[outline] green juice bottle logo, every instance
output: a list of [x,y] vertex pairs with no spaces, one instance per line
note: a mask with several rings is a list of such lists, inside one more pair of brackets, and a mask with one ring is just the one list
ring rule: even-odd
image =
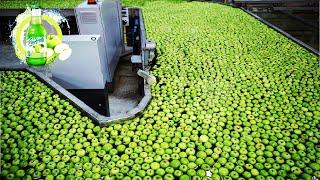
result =
[[28,65],[35,66],[41,66],[46,64],[46,48],[47,50],[46,36],[47,34],[45,29],[42,25],[41,13],[41,9],[34,7],[33,6],[32,11],[31,23],[27,31],[26,36],[26,61]]

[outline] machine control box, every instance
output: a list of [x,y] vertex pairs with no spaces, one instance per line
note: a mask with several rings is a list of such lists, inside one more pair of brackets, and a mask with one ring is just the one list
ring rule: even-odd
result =
[[105,60],[106,58],[102,40],[100,35],[72,35],[68,36],[64,36],[63,41],[68,44],[73,51],[70,58],[65,61],[56,61],[50,66],[53,79],[56,82],[66,89],[104,89],[106,81],[110,78],[108,71]]

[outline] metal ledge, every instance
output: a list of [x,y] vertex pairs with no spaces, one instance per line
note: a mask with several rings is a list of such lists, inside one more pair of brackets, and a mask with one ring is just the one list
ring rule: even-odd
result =
[[[240,9],[247,13],[261,22],[268,26],[268,27],[273,29],[281,34],[285,36],[289,39],[293,41],[306,49],[310,52],[314,54],[319,57],[320,57],[320,53],[319,51],[308,45],[300,40],[296,38],[279,28],[263,19],[257,15],[242,7],[237,6],[235,0],[234,4],[229,4],[218,2],[212,2],[210,3],[215,3],[234,8]],[[256,2],[260,2],[263,0],[256,0]],[[319,59],[319,66],[320,64],[320,58]],[[272,0],[268,1],[271,2]],[[240,0],[237,1],[240,2]],[[246,0],[249,1],[251,0]]]
[[241,7],[240,9],[247,13],[258,20],[266,25],[271,28],[285,36],[293,41],[306,49],[310,52],[318,56],[320,56],[320,55],[319,51],[318,51],[305,43],[298,39],[292,36],[286,32],[272,24],[263,19],[257,15]]
[[293,13],[290,12],[285,10],[281,10],[278,12],[280,12],[289,16],[301,22],[306,25],[307,25],[316,29],[318,29],[318,24],[309,22],[303,18],[293,14]]
[[286,11],[309,11],[319,12],[319,11],[318,7],[273,7],[273,10]]

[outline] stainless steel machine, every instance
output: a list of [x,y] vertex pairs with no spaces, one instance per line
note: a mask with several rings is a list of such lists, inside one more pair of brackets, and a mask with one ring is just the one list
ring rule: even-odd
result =
[[[155,42],[147,40],[143,21],[142,10],[135,8],[122,8],[119,0],[101,0],[94,4],[90,4],[86,1],[78,5],[74,10],[78,31],[79,33],[75,35],[64,35],[63,41],[71,47],[72,51],[71,57],[65,61],[55,61],[51,66],[52,79],[65,89],[72,93],[75,97],[68,95],[70,99],[101,124],[131,118],[143,110],[147,105],[151,98],[151,94],[149,85],[156,81],[155,77],[149,74],[150,65],[155,56]],[[135,97],[130,94],[130,99],[124,91],[131,93],[131,90],[126,90],[130,85],[128,84],[132,84],[137,88],[133,90],[141,93]],[[134,81],[123,79],[123,74],[130,76],[135,75]],[[117,83],[115,79],[120,77],[116,75],[118,71],[122,73],[121,78]],[[126,67],[120,66],[126,58],[125,63]],[[129,43],[125,44],[124,41],[125,37]],[[122,55],[127,56],[122,58],[122,63],[120,60]],[[124,35],[124,28],[128,34]],[[127,72],[122,70],[127,68]],[[131,51],[124,51],[130,49]]]
[[115,71],[121,54],[124,50],[121,6],[119,0],[103,0],[98,2],[95,4],[88,4],[86,1],[78,5],[75,9],[75,15],[78,27],[79,35],[65,35],[63,41],[69,44],[73,51],[72,56],[66,61],[57,62],[52,66],[51,70],[53,77],[59,84],[68,89],[103,89],[107,83],[107,85],[112,83]]

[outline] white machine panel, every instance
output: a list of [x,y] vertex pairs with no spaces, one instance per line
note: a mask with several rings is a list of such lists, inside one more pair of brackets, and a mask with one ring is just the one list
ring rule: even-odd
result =
[[113,75],[119,60],[121,54],[123,50],[123,46],[121,10],[121,6],[119,0],[104,0],[96,2],[98,4],[87,4],[87,2],[84,2],[75,8],[75,12],[78,26],[79,34],[81,35],[100,34],[101,38],[106,53],[106,57],[105,61],[108,62],[105,64],[109,70],[109,76],[107,80],[108,82],[112,82]]
[[100,35],[71,35],[69,36],[64,36],[63,41],[68,44],[72,49],[72,54],[70,58],[64,61],[57,60],[52,64],[51,69],[53,80],[55,81],[63,87],[67,89],[104,89],[106,81],[109,77],[109,70],[105,63],[106,56],[105,55],[105,49],[102,42]]

